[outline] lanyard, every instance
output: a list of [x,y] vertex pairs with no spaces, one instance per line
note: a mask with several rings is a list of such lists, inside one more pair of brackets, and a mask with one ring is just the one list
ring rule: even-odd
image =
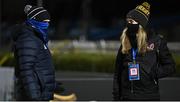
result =
[[135,59],[136,61],[137,49],[136,50],[132,48],[132,50],[133,62],[136,63],[136,62]]

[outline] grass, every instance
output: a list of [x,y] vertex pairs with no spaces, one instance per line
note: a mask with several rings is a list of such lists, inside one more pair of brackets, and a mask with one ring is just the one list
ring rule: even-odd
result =
[[[74,71],[82,71],[99,72],[104,72],[111,73],[114,71],[114,67],[116,54],[112,53],[86,53],[77,51],[73,52],[62,53],[57,53],[57,51],[55,51],[52,53],[53,61],[56,70]],[[0,66],[14,66],[14,59],[13,55],[9,53],[5,53],[0,55]],[[180,76],[180,55],[176,54],[173,54],[173,57],[176,63],[176,75],[179,76]]]

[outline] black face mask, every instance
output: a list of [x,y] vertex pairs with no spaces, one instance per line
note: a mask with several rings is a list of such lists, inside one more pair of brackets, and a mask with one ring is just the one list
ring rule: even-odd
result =
[[139,28],[139,24],[132,24],[128,23],[127,25],[127,29],[128,28],[126,33],[128,37],[131,44],[132,48],[135,48],[136,50],[137,46],[137,42],[136,33],[137,33]]

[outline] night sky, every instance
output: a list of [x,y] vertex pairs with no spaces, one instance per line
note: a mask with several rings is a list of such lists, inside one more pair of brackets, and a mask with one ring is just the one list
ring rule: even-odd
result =
[[[123,27],[122,26],[122,20],[125,20],[126,15],[129,11],[133,9],[138,5],[145,1],[149,2],[151,6],[150,23],[156,30],[166,36],[166,39],[167,37],[169,41],[179,41],[179,32],[180,32],[178,27],[180,26],[180,11],[179,0],[90,0],[89,9],[87,14],[89,19],[84,21],[90,21],[92,27],[101,28],[105,30],[109,29],[112,27],[119,27],[114,29],[120,30],[118,29]],[[43,5],[49,12],[51,16],[51,27],[55,28],[55,32],[51,33],[55,35],[58,34],[62,34],[58,37],[60,38],[62,38],[66,37],[68,32],[71,28],[76,27],[82,26],[83,25],[78,25],[83,19],[83,13],[82,4],[84,0],[43,0]],[[37,5],[36,0],[1,0],[1,16],[2,22],[7,24],[13,25],[18,23],[22,23],[26,18],[26,16],[24,13],[24,8],[26,4]],[[113,36],[113,34],[106,34],[108,35],[112,35],[113,40],[114,39],[119,39],[119,30],[118,33]],[[113,33],[112,29],[108,32]],[[58,38],[56,36],[53,38]],[[106,33],[109,31],[105,31]],[[107,37],[110,38],[111,40],[111,37]],[[63,25],[60,24],[65,24]],[[58,26],[61,25],[60,27]]]
[[[143,2],[143,0],[92,0],[91,5],[90,3],[91,9],[91,17],[94,19],[111,19],[115,17],[118,18],[124,18],[127,12],[132,9],[136,7],[139,4]],[[81,17],[82,7],[81,9],[82,0],[44,0],[44,4],[45,8],[47,8],[51,15],[54,21],[61,19],[78,19]],[[2,11],[2,21],[13,22],[20,21],[24,19],[25,17],[23,10],[24,9],[24,5],[27,4],[27,0],[1,0],[2,2],[2,7],[1,5]],[[179,1],[177,0],[145,0],[148,1],[151,5],[151,17],[158,17],[176,15],[180,15],[180,11]],[[32,1],[31,4],[36,4],[31,0]]]

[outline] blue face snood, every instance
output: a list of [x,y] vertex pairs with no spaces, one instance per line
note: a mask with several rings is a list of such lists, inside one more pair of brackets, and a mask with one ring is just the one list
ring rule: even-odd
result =
[[41,35],[41,36],[47,45],[49,39],[48,38],[47,29],[48,31],[49,23],[47,22],[41,22],[31,19],[29,19],[25,22],[28,24],[29,24],[37,30]]

